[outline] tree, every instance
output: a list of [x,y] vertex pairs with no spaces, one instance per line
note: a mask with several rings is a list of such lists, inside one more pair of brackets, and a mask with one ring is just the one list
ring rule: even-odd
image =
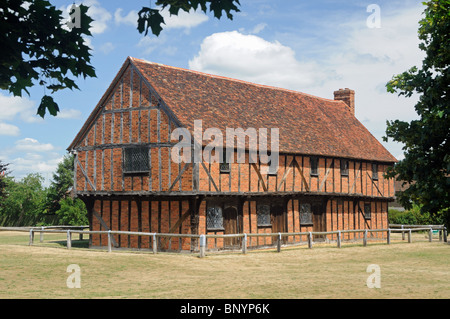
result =
[[43,87],[44,94],[39,105],[37,112],[41,117],[45,116],[47,109],[51,115],[56,115],[59,109],[52,96],[47,94],[47,89],[51,94],[64,89],[79,89],[72,77],[95,77],[95,70],[90,64],[90,57],[89,48],[85,43],[84,36],[90,36],[90,24],[93,20],[86,14],[88,7],[81,5],[74,9],[74,19],[78,19],[77,25],[70,29],[63,22],[62,11],[58,10],[46,0],[5,0],[0,2],[0,42],[2,46],[0,53],[0,88],[8,91],[15,96],[22,96],[23,92],[29,93],[28,88],[37,84]]
[[60,201],[69,196],[69,192],[73,185],[74,156],[69,154],[68,153],[58,165],[56,171],[53,175],[52,181],[48,189],[46,203],[46,209],[47,213],[53,214],[60,209]]
[[71,199],[70,192],[73,186],[74,156],[68,153],[58,165],[56,172],[53,175],[53,179],[48,189],[45,207],[45,212],[50,215],[54,214],[57,215],[57,223],[65,225],[84,225],[88,224],[87,214],[87,210],[83,201],[77,198]]
[[418,35],[421,41],[419,48],[427,54],[420,68],[415,66],[399,75],[395,75],[386,85],[388,92],[409,97],[416,93],[420,96],[415,108],[419,119],[408,122],[397,120],[387,122],[385,141],[389,138],[403,144],[405,158],[401,160],[388,172],[387,176],[409,184],[409,188],[397,194],[399,200],[405,208],[411,209],[414,203],[421,206],[421,211],[433,214],[443,210],[447,210],[447,221],[449,217],[448,210],[450,205],[450,100],[450,0],[432,0],[425,3],[424,17],[419,23]]
[[8,164],[5,164],[0,161],[0,208],[2,203],[1,199],[3,199],[6,195],[6,189],[5,191],[6,186],[6,182],[7,168]]
[[188,12],[192,9],[197,10],[198,8],[205,13],[207,13],[209,3],[209,11],[211,11],[217,19],[221,18],[224,11],[228,19],[232,20],[233,18],[232,12],[239,12],[237,5],[240,5],[239,0],[157,0],[155,4],[162,7],[159,9],[154,9],[147,7],[143,7],[138,14],[138,31],[147,35],[150,28],[152,33],[157,36],[159,35],[163,28],[161,25],[165,23],[160,11],[168,8],[169,13],[172,15],[178,15],[179,11],[182,10]]
[[17,182],[10,176],[5,178],[6,188],[8,195],[2,201],[2,205],[0,208],[0,225],[5,226],[23,226],[34,225],[38,223],[42,217],[43,210],[46,196],[46,191],[43,185],[44,178],[38,174],[29,174],[21,180]]

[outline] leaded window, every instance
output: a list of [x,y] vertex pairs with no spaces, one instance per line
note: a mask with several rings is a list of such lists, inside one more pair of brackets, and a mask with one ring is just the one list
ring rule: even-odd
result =
[[378,180],[378,164],[374,163],[372,165],[372,179],[374,180]]
[[130,148],[124,148],[124,173],[144,173],[149,172],[150,168],[148,148],[144,147],[134,147]]
[[223,229],[223,220],[222,207],[218,205],[212,205],[207,207],[207,229]]
[[348,176],[349,172],[349,161],[347,160],[341,160],[340,162],[340,166],[341,176]]
[[230,164],[227,159],[226,154],[226,149],[223,149],[222,152],[222,160],[219,165],[219,169],[220,173],[230,173]]
[[310,160],[310,164],[311,168],[310,173],[311,176],[318,176],[318,158],[316,157],[311,157]]
[[364,206],[364,215],[365,219],[371,219],[371,204],[369,203],[365,203]]
[[313,223],[312,221],[312,217],[311,204],[307,203],[303,203],[305,204],[300,204],[300,224],[303,225],[308,225]]
[[266,204],[259,204],[257,207],[257,225],[260,226],[269,226],[271,225],[270,214],[270,205]]

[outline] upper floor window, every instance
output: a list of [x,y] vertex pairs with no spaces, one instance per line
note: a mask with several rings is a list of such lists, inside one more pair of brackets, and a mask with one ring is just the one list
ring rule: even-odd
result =
[[347,160],[341,160],[340,162],[340,166],[341,176],[348,176],[349,172],[349,161]]
[[369,203],[365,203],[364,206],[364,218],[367,219],[371,219],[371,204]]
[[223,149],[222,152],[222,160],[219,164],[219,167],[220,173],[230,173],[230,164],[227,160],[226,151],[227,153],[226,149]]
[[378,180],[378,164],[373,163],[372,166],[372,179],[374,180]]
[[124,173],[145,173],[149,172],[150,168],[149,157],[149,151],[147,147],[132,147],[124,149],[124,158],[123,169]]
[[311,168],[310,173],[311,176],[318,176],[318,158],[316,157],[311,157],[310,160],[310,164]]

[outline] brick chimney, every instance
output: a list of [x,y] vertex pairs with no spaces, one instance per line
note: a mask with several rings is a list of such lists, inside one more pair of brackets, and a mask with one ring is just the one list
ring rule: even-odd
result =
[[342,89],[342,88],[337,91],[334,91],[334,100],[340,100],[345,102],[349,107],[353,115],[355,115],[355,91],[348,88]]

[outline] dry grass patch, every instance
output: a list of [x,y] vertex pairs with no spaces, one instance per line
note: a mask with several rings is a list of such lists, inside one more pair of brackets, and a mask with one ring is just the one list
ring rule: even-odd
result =
[[[197,255],[163,253],[155,255],[147,252],[101,251],[79,248],[67,249],[36,245],[29,247],[27,241],[16,244],[11,243],[12,233],[6,237],[0,232],[0,298],[213,298],[283,298],[287,299],[310,298],[450,298],[449,245],[435,242],[395,243],[390,245],[370,243],[367,248],[360,245],[344,245],[341,249],[328,245],[317,245],[311,250],[304,246],[285,248],[279,254],[275,250],[251,251],[246,255],[238,253],[211,253],[201,260]],[[68,289],[65,281],[69,275],[66,271],[68,264],[78,264],[81,269],[81,289]],[[381,289],[369,289],[366,285],[366,280],[369,275],[366,271],[368,264],[378,264],[381,269]]]

